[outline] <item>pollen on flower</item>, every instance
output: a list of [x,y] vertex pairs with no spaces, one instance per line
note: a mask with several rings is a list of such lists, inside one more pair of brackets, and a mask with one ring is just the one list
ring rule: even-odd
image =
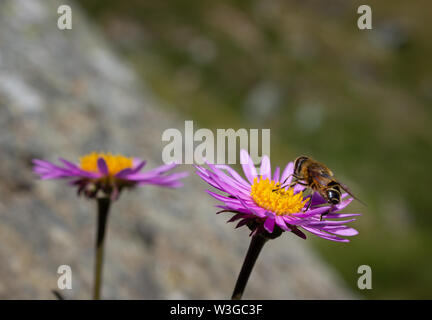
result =
[[80,159],[80,166],[83,170],[91,172],[99,172],[97,162],[99,158],[103,158],[107,164],[109,175],[114,175],[123,170],[129,168],[133,168],[133,158],[129,158],[121,155],[113,155],[110,153],[101,153],[93,152],[85,156]]
[[289,188],[288,190],[282,189],[275,191],[272,190],[279,188],[280,184],[268,179],[259,179],[256,177],[251,188],[251,195],[256,204],[265,209],[273,212],[278,215],[285,215],[300,212],[308,200],[303,200],[303,195],[301,191],[294,195],[294,188]]

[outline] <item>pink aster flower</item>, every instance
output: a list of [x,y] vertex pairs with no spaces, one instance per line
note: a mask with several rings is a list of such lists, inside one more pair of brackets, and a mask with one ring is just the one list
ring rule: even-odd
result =
[[185,172],[167,174],[168,171],[176,167],[176,164],[163,165],[154,169],[145,172],[141,172],[146,162],[136,158],[130,158],[120,155],[113,155],[109,153],[96,153],[94,152],[81,158],[79,165],[60,158],[62,165],[58,165],[45,161],[37,159],[33,160],[34,167],[33,170],[43,179],[65,179],[69,180],[71,184],[78,187],[78,194],[84,193],[86,197],[97,200],[97,228],[95,254],[94,283],[93,299],[100,299],[100,294],[102,279],[102,270],[104,250],[104,244],[105,234],[109,211],[112,200],[116,200],[123,189],[137,186],[150,184],[173,188],[182,186],[180,180],[189,174]]
[[279,166],[272,173],[269,156],[264,156],[261,163],[259,175],[247,151],[241,150],[240,156],[245,179],[233,169],[226,165],[215,165],[207,163],[209,170],[202,166],[195,166],[200,177],[210,185],[221,192],[206,191],[213,197],[223,203],[216,206],[222,210],[217,213],[230,212],[235,214],[228,222],[238,221],[237,227],[248,226],[251,231],[252,240],[236,285],[232,298],[240,299],[254,264],[265,242],[269,239],[273,239],[279,236],[285,231],[289,231],[306,240],[306,231],[324,239],[340,242],[350,242],[344,237],[357,235],[357,231],[345,224],[356,220],[352,217],[359,215],[354,213],[340,213],[340,211],[348,206],[352,200],[346,193],[342,195],[340,204],[334,205],[330,204],[317,193],[306,195],[304,186],[297,184],[292,187],[281,188],[281,184],[290,186],[294,167],[294,162],[289,162],[281,174]]
[[[227,165],[215,165],[208,163],[209,169],[199,166],[195,166],[200,177],[213,187],[226,194],[221,194],[211,191],[206,191],[212,196],[224,204],[218,206],[224,212],[231,212],[236,213],[228,222],[239,221],[237,227],[245,225],[252,229],[251,236],[261,232],[271,234],[282,231],[290,231],[302,238],[307,239],[304,230],[325,239],[340,242],[350,242],[342,236],[355,236],[358,231],[345,225],[355,220],[351,217],[360,215],[353,213],[343,213],[339,212],[350,204],[353,199],[344,193],[340,204],[336,205],[328,204],[317,192],[307,196],[303,192],[305,187],[299,184],[291,188],[283,188],[274,192],[286,179],[285,185],[290,185],[294,167],[294,162],[289,162],[281,174],[278,166],[272,174],[269,157],[263,156],[259,175],[249,155],[245,150],[241,150],[241,162],[246,179],[242,178],[237,172]],[[310,208],[306,211],[310,198],[312,197]],[[346,220],[336,220],[341,218]]]
[[42,179],[66,179],[70,180],[71,184],[77,186],[79,195],[83,193],[89,198],[93,198],[101,196],[101,194],[110,195],[112,200],[117,199],[122,189],[150,184],[173,188],[181,187],[183,184],[179,181],[189,174],[186,172],[167,174],[167,172],[176,167],[175,163],[161,166],[145,172],[140,172],[147,162],[137,158],[130,158],[120,155],[113,155],[109,153],[98,153],[94,152],[81,158],[79,166],[60,157],[61,165],[57,165],[47,161],[36,159],[33,160],[34,170]]

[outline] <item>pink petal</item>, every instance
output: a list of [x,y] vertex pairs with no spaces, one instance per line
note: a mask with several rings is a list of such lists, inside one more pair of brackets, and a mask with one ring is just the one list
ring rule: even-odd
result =
[[273,180],[277,182],[279,182],[280,174],[280,167],[276,167],[275,172],[274,170]]
[[97,161],[98,168],[101,174],[106,175],[109,173],[107,165],[105,161],[101,156]]
[[243,179],[236,171],[227,165],[216,165],[216,167],[220,169],[227,170],[230,175],[241,184],[245,187],[246,187],[250,188],[250,184]]
[[262,179],[267,179],[271,180],[271,166],[269,157],[266,155],[264,155],[262,160],[260,170],[260,175],[264,178]]
[[275,221],[278,226],[282,229],[286,231],[290,231],[291,229],[288,227],[287,226],[284,219],[280,216],[275,215],[277,216],[275,216]]
[[[287,181],[283,184],[290,184],[292,180],[292,176],[288,178],[288,176],[292,174],[293,172],[294,167],[294,163],[293,162],[289,162],[285,168],[282,174],[280,181],[282,184],[285,180]],[[285,179],[289,178],[288,179],[288,180]]]
[[340,227],[329,227],[323,228],[323,230],[339,236],[354,236],[358,234],[359,232],[355,229],[350,227],[344,226]]
[[250,183],[251,184],[253,184],[254,178],[257,177],[257,172],[255,167],[251,158],[246,150],[242,149],[240,153],[240,158],[243,170],[246,177]]
[[268,218],[265,220],[264,227],[269,233],[272,233],[274,229],[275,221],[275,219],[269,218]]

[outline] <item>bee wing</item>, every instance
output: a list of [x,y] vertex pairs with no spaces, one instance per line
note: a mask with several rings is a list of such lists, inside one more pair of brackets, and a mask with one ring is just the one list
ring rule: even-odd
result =
[[310,175],[316,183],[322,186],[326,186],[332,179],[331,174],[330,172],[319,166],[313,166],[315,167],[311,167],[309,173]]
[[325,172],[323,175],[317,176],[316,175],[315,180],[319,182],[322,186],[326,186],[330,181],[332,181],[331,177],[326,174]]
[[348,188],[345,184],[343,184],[338,181],[337,182],[343,190],[349,194],[351,196],[362,204],[362,205],[367,206],[366,203],[365,203],[354,195],[353,194]]

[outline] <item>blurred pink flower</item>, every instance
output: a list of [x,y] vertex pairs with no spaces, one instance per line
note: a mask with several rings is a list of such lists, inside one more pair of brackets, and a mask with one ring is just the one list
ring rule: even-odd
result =
[[99,197],[101,191],[105,197],[109,195],[112,200],[117,199],[122,189],[150,184],[173,188],[181,187],[183,185],[180,180],[189,174],[186,172],[182,172],[167,174],[167,172],[178,165],[174,163],[161,166],[145,172],[140,172],[147,162],[137,158],[130,158],[119,155],[113,155],[109,153],[98,153],[94,152],[81,158],[80,164],[78,165],[61,158],[59,160],[63,165],[56,165],[47,161],[36,159],[33,160],[34,167],[33,171],[39,175],[42,179],[70,179],[70,184],[78,187],[78,194],[84,193],[89,198]]

